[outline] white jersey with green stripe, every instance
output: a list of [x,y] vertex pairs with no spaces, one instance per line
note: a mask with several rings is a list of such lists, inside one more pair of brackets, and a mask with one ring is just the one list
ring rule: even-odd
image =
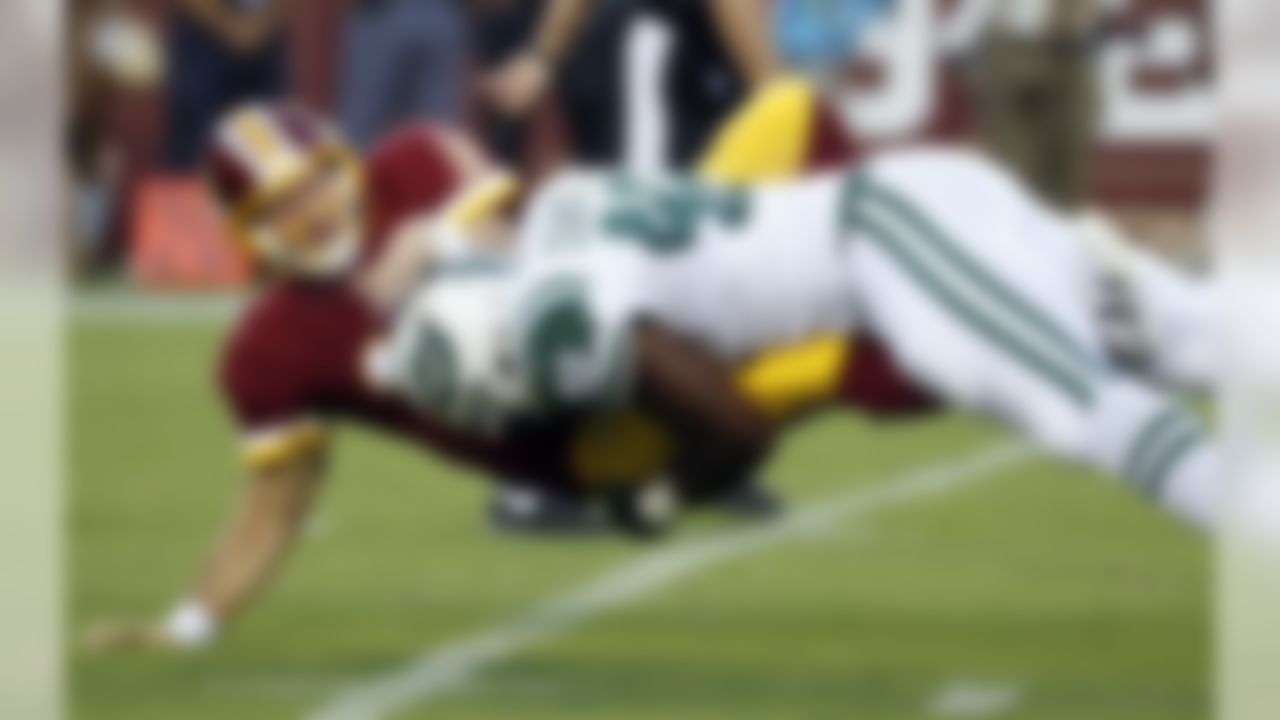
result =
[[1050,452],[1125,475],[1136,486],[1194,519],[1204,518],[1216,456],[1191,417],[1139,380],[1110,365],[1092,306],[1092,261],[1071,225],[1033,198],[1007,171],[972,151],[922,148],[883,154],[855,172],[739,191],[685,180],[582,173],[556,180],[533,201],[521,239],[520,260],[504,286],[502,322],[521,378],[538,406],[558,411],[578,405],[593,409],[625,396],[633,321],[648,317],[692,337],[730,361],[815,335],[856,329],[877,339],[911,381],[952,407],[994,417]]
[[611,379],[625,377],[626,340],[634,320],[648,317],[697,339],[726,360],[744,359],[765,349],[848,328],[853,320],[854,304],[841,228],[841,177],[833,175],[800,182],[740,188],[707,184],[683,177],[575,171],[552,181],[534,199],[521,226],[515,302],[520,351],[541,390],[587,403],[592,388],[614,387]]

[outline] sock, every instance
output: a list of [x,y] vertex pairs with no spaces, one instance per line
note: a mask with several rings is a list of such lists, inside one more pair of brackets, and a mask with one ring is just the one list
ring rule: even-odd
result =
[[1224,467],[1220,450],[1215,443],[1205,442],[1190,451],[1171,469],[1158,493],[1157,500],[1174,514],[1204,530],[1213,530],[1219,527],[1221,514],[1219,493],[1224,481]]
[[1097,464],[1117,475],[1136,491],[1145,495],[1179,518],[1203,528],[1212,527],[1217,515],[1217,495],[1222,481],[1220,456],[1215,443],[1209,439],[1198,421],[1188,412],[1160,393],[1136,381],[1121,377],[1100,383],[1092,410],[1090,455]]

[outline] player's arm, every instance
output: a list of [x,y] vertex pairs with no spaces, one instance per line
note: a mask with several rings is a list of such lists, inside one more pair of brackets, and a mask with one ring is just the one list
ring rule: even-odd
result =
[[693,446],[700,448],[693,466],[685,471],[696,473],[695,477],[682,477],[681,482],[694,484],[701,493],[712,495],[746,481],[769,450],[777,429],[776,421],[745,392],[731,370],[696,343],[651,322],[642,322],[635,328],[634,349],[636,379],[642,402],[655,410],[666,421],[696,441]]
[[[404,302],[428,275],[442,263],[479,254],[504,252],[508,248],[512,234],[508,224],[499,218],[484,218],[464,227],[446,218],[432,215],[411,220],[394,232],[387,246],[357,280],[357,287],[361,295],[375,307],[386,313],[392,312]],[[506,178],[495,178],[497,185],[506,186]]]
[[319,440],[293,448],[287,456],[261,459],[248,473],[240,500],[199,577],[167,617],[153,622],[104,624],[91,629],[86,640],[90,646],[104,649],[151,648],[198,648],[212,641],[217,632],[269,584],[296,541],[323,478],[326,453],[325,443]]
[[283,305],[252,308],[229,341],[219,368],[219,382],[224,399],[241,432],[241,459],[246,472],[239,499],[206,563],[168,616],[153,622],[110,624],[91,629],[87,639],[91,645],[108,648],[151,647],[198,647],[206,643],[270,582],[295,541],[323,479],[329,441],[328,424],[311,409],[317,381],[310,374],[317,348],[281,342],[281,331],[290,330],[294,315]]
[[762,86],[780,73],[781,64],[774,48],[770,30],[769,3],[759,0],[707,0],[710,12],[722,44],[748,86],[754,88]]
[[[469,254],[500,251],[506,248],[510,235],[503,213],[519,196],[520,185],[514,174],[497,164],[473,141],[462,134],[441,128],[432,128],[432,142],[441,152],[458,189],[442,208],[407,218],[392,229],[385,247],[357,280],[359,291],[376,306],[388,311],[397,307],[438,263]],[[402,180],[403,167],[382,167],[375,162],[371,174],[384,173],[388,177],[373,177],[370,184]]]
[[543,97],[553,82],[555,71],[573,46],[589,12],[595,8],[597,0],[551,0],[545,8],[531,43],[494,73],[485,83],[486,94],[499,109],[510,115],[516,116],[525,114]]

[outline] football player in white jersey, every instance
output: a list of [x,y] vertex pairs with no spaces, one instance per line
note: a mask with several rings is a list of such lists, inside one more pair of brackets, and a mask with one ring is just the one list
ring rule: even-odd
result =
[[[1092,249],[1106,229],[1081,229],[1036,202],[1012,177],[978,154],[964,150],[920,149],[890,152],[859,167],[807,180],[750,187],[719,186],[681,178],[578,172],[553,181],[534,198],[517,233],[517,252],[510,262],[464,264],[432,281],[407,308],[387,354],[389,371],[413,401],[471,427],[495,427],[518,415],[601,413],[628,403],[641,403],[698,440],[701,454],[684,482],[722,484],[746,478],[779,429],[735,387],[730,368],[767,349],[825,334],[866,333],[884,342],[908,377],[953,407],[992,417],[1054,455],[1111,472],[1184,519],[1206,527],[1212,523],[1220,464],[1216,444],[1156,381],[1204,384],[1213,365],[1207,326],[1209,295],[1195,283],[1134,249],[1118,261]],[[1128,296],[1151,326],[1150,363],[1120,364],[1099,311],[1101,281],[1126,264]]]

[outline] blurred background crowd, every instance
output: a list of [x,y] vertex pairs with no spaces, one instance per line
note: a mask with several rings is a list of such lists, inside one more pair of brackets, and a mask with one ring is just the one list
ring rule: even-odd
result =
[[219,232],[202,202],[197,180],[205,134],[221,112],[246,99],[291,97],[328,112],[362,149],[401,123],[423,120],[465,126],[481,137],[495,155],[535,176],[565,159],[647,166],[680,164],[694,158],[717,124],[746,93],[782,73],[802,72],[825,89],[861,144],[870,147],[928,137],[978,139],[1016,168],[1051,202],[1070,207],[1092,199],[1141,210],[1145,233],[1194,247],[1194,215],[1204,197],[1211,126],[1207,13],[1203,0],[72,0],[69,26],[71,110],[66,144],[74,207],[69,235],[76,269],[82,277],[124,277],[145,285],[184,288],[220,287],[244,282],[244,270],[211,239]]

